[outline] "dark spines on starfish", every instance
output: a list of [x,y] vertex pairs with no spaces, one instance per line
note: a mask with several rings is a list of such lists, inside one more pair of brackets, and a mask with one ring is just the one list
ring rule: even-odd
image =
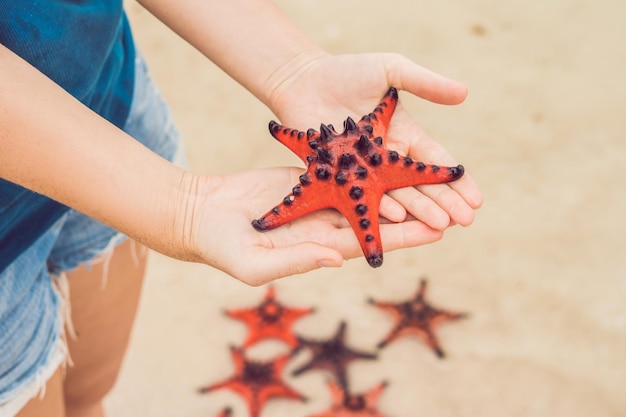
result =
[[362,216],[366,214],[368,209],[366,205],[364,204],[357,204],[355,207],[355,213],[356,211],[357,215]]
[[362,180],[366,179],[368,172],[367,168],[364,167],[359,165],[359,166],[356,167],[355,172],[355,177],[360,180]]
[[349,117],[345,120],[344,125],[344,132],[346,135],[350,134],[354,134],[358,132],[358,127],[355,121],[350,117]]
[[366,135],[361,135],[358,141],[356,142],[354,146],[357,150],[359,154],[359,155],[364,156],[368,155],[372,147],[372,144]]
[[[332,125],[320,124],[320,131],[309,129],[305,133],[270,122],[270,132],[278,140],[299,156],[306,164],[306,172],[300,176],[300,189],[284,199],[282,203],[251,224],[259,231],[275,228],[317,210],[332,208],[337,210],[347,219],[355,233],[368,262],[372,267],[381,266],[383,251],[379,230],[379,210],[380,200],[385,192],[393,189],[424,184],[434,184],[454,181],[463,175],[463,166],[447,167],[416,162],[408,156],[401,155],[396,151],[386,148],[385,139],[389,124],[397,105],[398,93],[395,88],[391,88],[372,112],[364,116],[357,122],[349,116],[343,123],[343,132],[337,133]],[[364,204],[369,208],[367,219],[370,223],[365,234],[361,224],[361,216],[355,211],[355,203]]]
[[332,139],[334,135],[333,130],[334,132],[334,128],[330,125],[326,126],[328,125],[321,124],[320,127],[320,136],[319,136],[322,143],[322,144],[326,144],[328,142]]

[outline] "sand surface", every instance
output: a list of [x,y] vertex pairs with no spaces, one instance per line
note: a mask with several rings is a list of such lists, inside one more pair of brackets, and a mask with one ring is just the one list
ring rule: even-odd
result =
[[[626,188],[622,179],[625,165],[626,75],[626,1],[590,2],[565,0],[496,2],[484,0],[421,2],[398,0],[382,2],[348,0],[315,2],[280,0],[279,4],[322,46],[333,52],[392,51],[402,53],[424,66],[467,83],[471,94],[461,107],[438,106],[402,95],[403,102],[422,126],[470,170],[485,194],[485,203],[471,228],[453,228],[438,244],[386,254],[384,267],[372,270],[362,259],[350,260],[340,270],[322,270],[276,282],[277,299],[288,306],[316,306],[316,313],[297,322],[296,333],[323,338],[333,334],[340,320],[348,322],[348,343],[356,348],[371,351],[391,326],[390,317],[365,303],[370,296],[400,301],[414,293],[421,277],[429,278],[431,302],[439,306],[472,313],[470,319],[440,327],[439,335],[448,358],[439,361],[418,338],[406,337],[383,350],[377,362],[354,362],[349,375],[355,391],[366,391],[382,380],[390,382],[378,405],[388,417],[611,417],[626,416]],[[229,404],[237,417],[248,416],[239,396],[225,390],[202,396],[195,393],[198,387],[227,378],[233,370],[227,346],[241,344],[246,334],[245,326],[221,315],[224,308],[255,306],[267,289],[249,287],[210,267],[174,261],[153,253],[132,344],[118,384],[107,404],[111,417],[210,417]],[[140,46],[186,140],[192,171],[217,175],[257,167],[298,164],[298,160],[269,136],[266,123],[274,116],[248,93],[133,2],[127,6]],[[287,381],[311,399],[306,404],[285,400],[271,401],[261,417],[304,417],[327,408],[330,400],[323,372],[312,372]],[[285,348],[277,342],[260,346],[254,354],[269,357]],[[293,363],[302,363],[306,356],[298,356]]]

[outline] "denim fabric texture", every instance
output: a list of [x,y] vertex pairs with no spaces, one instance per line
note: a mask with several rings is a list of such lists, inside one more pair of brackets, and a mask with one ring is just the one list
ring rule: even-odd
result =
[[[0,416],[13,416],[39,390],[60,364],[59,351],[62,346],[63,322],[61,307],[63,300],[54,283],[63,272],[71,270],[80,265],[87,265],[106,254],[126,238],[121,233],[78,212],[71,210],[60,219],[32,245],[0,273]],[[168,108],[150,79],[143,59],[137,53],[133,102],[124,130],[153,151],[171,161],[177,159],[184,161],[183,147]]]

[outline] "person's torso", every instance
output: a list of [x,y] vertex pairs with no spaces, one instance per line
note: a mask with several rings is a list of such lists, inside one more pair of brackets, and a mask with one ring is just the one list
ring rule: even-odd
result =
[[[122,0],[0,0],[0,43],[20,56],[91,109],[120,128],[124,126],[132,100],[134,80],[134,67],[135,51],[129,25],[123,10]],[[40,235],[69,209],[65,206],[0,178],[0,272]]]

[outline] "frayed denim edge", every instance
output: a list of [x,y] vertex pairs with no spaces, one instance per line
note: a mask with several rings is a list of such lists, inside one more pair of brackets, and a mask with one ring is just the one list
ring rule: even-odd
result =
[[59,331],[52,348],[46,359],[45,364],[38,369],[34,379],[24,387],[18,387],[13,391],[17,393],[17,396],[0,404],[0,417],[13,417],[32,399],[38,395],[42,399],[45,395],[45,390],[47,382],[54,374],[61,365],[64,368],[72,362],[69,356],[66,336],[75,337],[70,318],[71,310],[69,304],[69,288],[66,277],[63,274],[55,279],[54,291],[59,298],[58,323]]

